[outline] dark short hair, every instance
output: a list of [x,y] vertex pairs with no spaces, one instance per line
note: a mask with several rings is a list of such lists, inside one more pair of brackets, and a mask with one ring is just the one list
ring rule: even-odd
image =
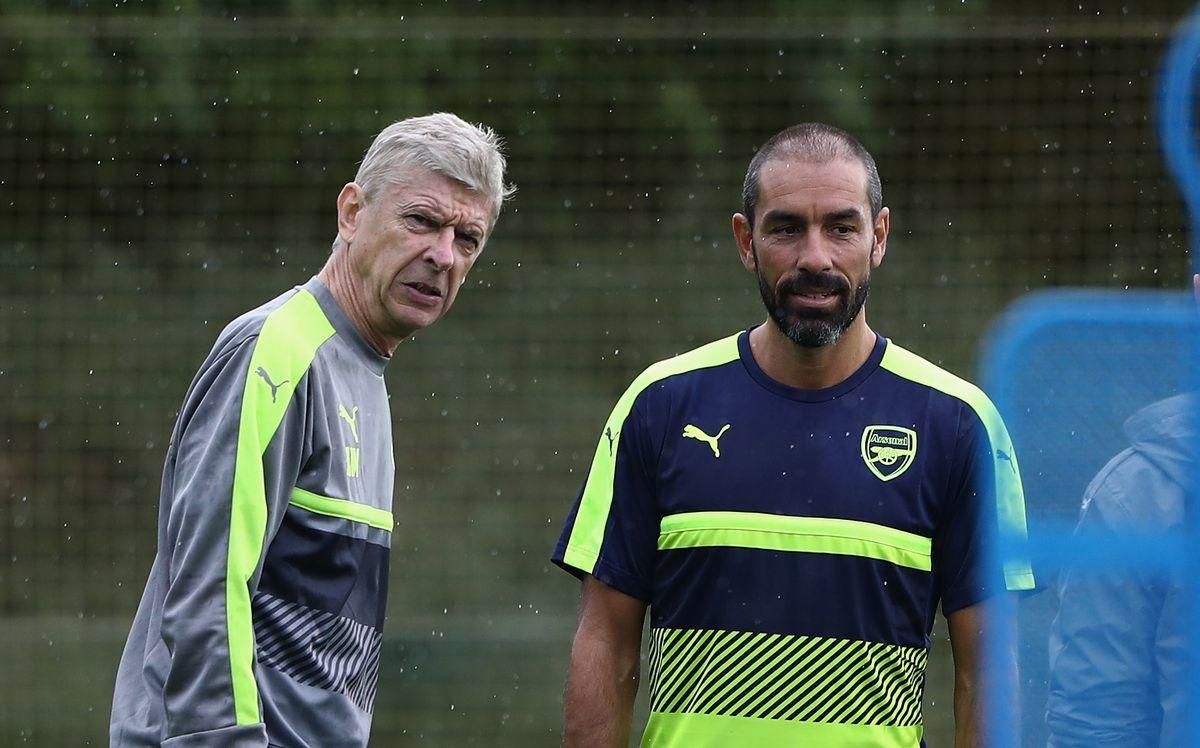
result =
[[763,166],[774,158],[788,156],[822,163],[839,159],[855,160],[862,164],[867,175],[867,195],[873,219],[877,217],[883,206],[881,182],[874,159],[864,146],[850,134],[834,126],[816,122],[793,125],[774,135],[754,154],[747,171],[742,190],[743,212],[752,226],[760,191],[760,176]]

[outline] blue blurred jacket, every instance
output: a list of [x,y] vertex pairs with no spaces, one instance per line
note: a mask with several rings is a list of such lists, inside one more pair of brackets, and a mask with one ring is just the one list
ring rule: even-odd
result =
[[[1051,628],[1049,693],[1046,712],[1050,748],[1182,746],[1191,744],[1187,710],[1189,670],[1186,656],[1188,604],[1180,575],[1144,569],[1090,570],[1066,568],[1059,581],[1060,608]],[[1195,395],[1182,395],[1149,405],[1131,417],[1124,426],[1131,444],[1104,467],[1086,489],[1077,532],[1108,536],[1149,535],[1162,537],[1183,531],[1185,492],[1192,472],[1196,428],[1192,416],[1199,402]]]

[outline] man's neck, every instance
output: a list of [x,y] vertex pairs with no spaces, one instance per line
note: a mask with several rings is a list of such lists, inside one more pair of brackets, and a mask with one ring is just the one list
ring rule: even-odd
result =
[[383,355],[390,357],[394,352],[400,341],[390,339],[374,330],[367,313],[365,301],[357,290],[352,274],[344,259],[337,256],[339,252],[344,253],[346,248],[339,248],[327,261],[316,277],[327,287],[335,301],[370,346]]
[[837,385],[850,377],[868,360],[876,342],[875,334],[866,323],[865,312],[859,315],[853,323],[834,344],[815,348],[799,346],[787,337],[772,320],[768,319],[765,323],[752,330],[749,337],[750,348],[756,362],[767,376],[785,385],[805,389],[823,389]]

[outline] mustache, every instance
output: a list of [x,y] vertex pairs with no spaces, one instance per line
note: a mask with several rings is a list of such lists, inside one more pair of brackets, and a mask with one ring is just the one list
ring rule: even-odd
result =
[[801,270],[777,284],[777,293],[781,295],[786,294],[798,295],[814,289],[838,292],[848,294],[850,290],[848,282],[844,278],[828,272],[812,272],[805,270]]

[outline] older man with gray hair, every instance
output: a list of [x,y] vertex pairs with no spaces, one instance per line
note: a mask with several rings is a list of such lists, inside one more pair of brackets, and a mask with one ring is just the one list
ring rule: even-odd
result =
[[318,276],[234,320],[222,333],[188,389],[167,452],[160,497],[157,553],[117,674],[110,730],[112,746],[366,746],[370,730],[386,604],[394,474],[390,417],[383,373],[400,341],[447,314],[468,272],[484,247],[509,191],[499,139],[490,129],[441,113],[398,121],[382,131],[366,153],[354,181],[344,185],[337,199],[337,234],[331,254]]

